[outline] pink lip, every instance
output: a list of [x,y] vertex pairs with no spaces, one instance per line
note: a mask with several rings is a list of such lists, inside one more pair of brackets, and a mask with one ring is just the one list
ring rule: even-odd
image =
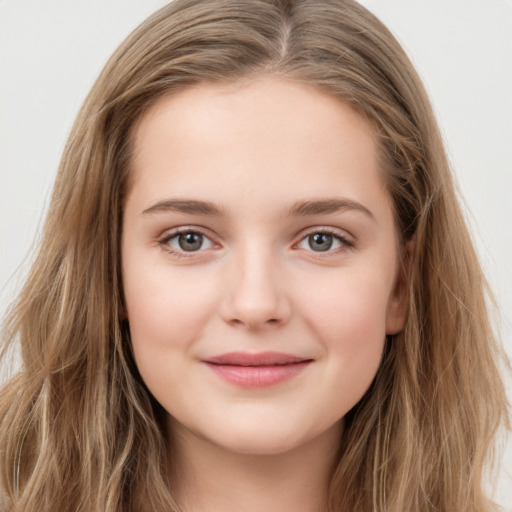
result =
[[209,358],[203,361],[214,373],[224,380],[245,388],[259,388],[273,386],[300,374],[313,360],[277,352],[263,352],[254,354],[243,352],[232,352]]

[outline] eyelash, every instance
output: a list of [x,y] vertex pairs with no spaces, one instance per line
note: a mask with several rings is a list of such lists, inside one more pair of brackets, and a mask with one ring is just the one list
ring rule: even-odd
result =
[[[312,235],[319,234],[331,236],[342,245],[334,250],[329,249],[325,251],[318,251],[308,250],[316,257],[328,257],[329,255],[338,254],[354,248],[355,243],[335,230],[327,228],[317,228],[309,231],[302,235],[301,239],[292,247],[296,247]],[[169,242],[180,235],[192,233],[199,234],[210,241],[214,245],[216,245],[204,231],[198,228],[186,227],[178,228],[173,231],[162,236],[158,241],[162,249],[178,259],[185,258],[192,258],[205,250],[192,251],[188,252],[184,251],[177,251],[170,246]]]
[[174,230],[170,233],[166,233],[163,237],[158,240],[158,242],[162,248],[164,250],[169,253],[174,257],[178,259],[194,257],[198,253],[202,252],[201,250],[197,251],[192,251],[188,252],[184,251],[178,251],[172,248],[169,244],[171,240],[181,235],[192,233],[201,235],[205,238],[211,241],[213,245],[216,245],[206,233],[202,230],[198,228],[186,227],[178,228]]
[[346,236],[341,235],[338,231],[328,228],[317,228],[311,230],[303,235],[297,244],[293,244],[296,246],[300,244],[305,240],[312,235],[319,234],[332,236],[334,240],[336,240],[342,245],[334,250],[330,248],[325,251],[318,251],[308,250],[316,257],[326,257],[342,253],[350,249],[353,249],[355,245],[353,241],[349,240]]

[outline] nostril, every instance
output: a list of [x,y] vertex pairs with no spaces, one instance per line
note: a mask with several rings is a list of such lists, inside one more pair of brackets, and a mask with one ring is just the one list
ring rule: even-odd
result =
[[249,329],[254,330],[261,328],[276,328],[287,323],[288,318],[291,312],[291,308],[287,298],[281,290],[275,290],[269,286],[267,287],[258,286],[251,282],[245,282],[235,288],[233,292],[226,294],[219,306],[219,311],[224,321],[235,327],[239,327],[244,326]]

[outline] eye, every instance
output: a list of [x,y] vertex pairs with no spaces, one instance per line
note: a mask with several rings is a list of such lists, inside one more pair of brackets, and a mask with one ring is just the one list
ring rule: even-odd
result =
[[354,245],[344,237],[327,231],[317,231],[309,234],[301,240],[297,247],[301,249],[311,250],[315,252],[324,252],[331,251],[345,247],[351,247]]
[[213,247],[213,242],[207,237],[201,233],[196,231],[183,231],[168,237],[164,240],[162,242],[176,252],[196,252]]

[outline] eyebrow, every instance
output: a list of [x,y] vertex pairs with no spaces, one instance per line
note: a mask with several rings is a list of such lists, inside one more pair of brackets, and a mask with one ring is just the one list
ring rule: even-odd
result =
[[143,215],[149,215],[160,212],[168,212],[170,211],[187,214],[215,216],[221,216],[224,214],[223,210],[213,203],[205,201],[185,199],[172,199],[159,201],[142,212]]
[[353,210],[361,212],[373,220],[376,220],[372,212],[362,204],[353,200],[342,198],[334,198],[332,199],[305,201],[297,201],[291,208],[288,213],[289,216],[304,216],[328,214],[341,212],[349,210]]
[[[375,220],[373,213],[367,208],[359,202],[353,200],[342,198],[331,198],[333,199],[315,200],[309,200],[297,201],[288,211],[287,216],[291,217],[296,216],[308,216],[336,213],[349,210],[353,210],[361,212],[370,218]],[[142,215],[149,215],[161,212],[173,212],[196,215],[200,215],[215,216],[219,217],[225,215],[225,210],[211,202],[199,200],[185,199],[167,199],[158,202],[143,211]]]

